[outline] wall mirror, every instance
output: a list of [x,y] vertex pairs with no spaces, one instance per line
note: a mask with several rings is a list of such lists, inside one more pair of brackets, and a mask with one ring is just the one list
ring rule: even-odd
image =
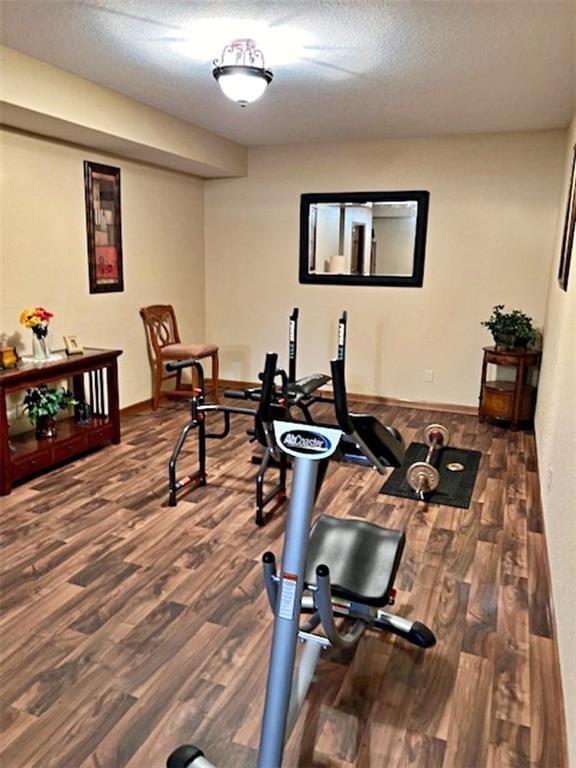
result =
[[377,285],[419,287],[423,284],[425,249],[429,195],[427,191],[367,192],[305,194],[301,196],[300,227],[300,263],[299,278],[301,283],[352,285]]

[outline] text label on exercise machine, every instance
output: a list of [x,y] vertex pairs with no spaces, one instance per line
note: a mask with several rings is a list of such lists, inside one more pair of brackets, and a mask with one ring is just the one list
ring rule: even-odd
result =
[[278,448],[291,456],[315,460],[321,460],[330,456],[336,451],[342,435],[342,431],[336,428],[300,423],[277,421],[273,421],[274,436]]
[[323,435],[314,433],[296,430],[284,433],[280,442],[286,447],[306,455],[330,450],[331,444],[327,437]]
[[292,621],[293,619],[297,593],[298,582],[297,575],[285,572],[282,576],[280,599],[278,611],[278,617]]

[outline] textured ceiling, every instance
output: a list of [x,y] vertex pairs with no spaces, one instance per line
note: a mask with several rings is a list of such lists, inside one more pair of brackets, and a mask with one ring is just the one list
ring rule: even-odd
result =
[[[576,105],[576,5],[574,0],[455,0],[426,2],[370,0],[187,0],[0,0],[0,39],[6,45],[108,87],[232,139],[248,145],[282,143],[372,139],[390,137],[538,129],[567,126]],[[232,37],[254,35],[276,77],[262,99],[244,110],[225,100],[211,75],[211,62]]]

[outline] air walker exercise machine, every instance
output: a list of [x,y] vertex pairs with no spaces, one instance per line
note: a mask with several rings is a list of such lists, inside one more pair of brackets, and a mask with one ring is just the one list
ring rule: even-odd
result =
[[[273,379],[276,366],[276,355],[267,355],[260,410],[263,423],[272,422],[275,448],[294,459],[294,474],[280,572],[276,569],[274,554],[266,552],[263,557],[264,579],[269,602],[274,616],[274,627],[257,768],[281,768],[284,746],[295,724],[315,673],[316,664],[323,649],[333,647],[344,649],[353,647],[367,628],[391,632],[422,648],[434,646],[435,638],[430,629],[421,623],[390,614],[383,609],[394,602],[394,579],[400,563],[405,541],[404,533],[355,519],[344,519],[321,515],[311,529],[313,506],[329,460],[346,461],[346,449],[341,450],[344,435],[362,451],[367,464],[382,472],[389,466],[400,466],[404,453],[404,446],[398,433],[371,416],[356,416],[348,412],[342,360],[331,362],[338,427],[275,420],[267,410],[272,400]],[[197,746],[183,746],[173,751],[167,762],[167,768],[215,768]],[[353,626],[343,634],[336,625],[336,618],[353,619]],[[296,657],[299,640],[302,647],[299,664],[296,669]],[[308,616],[301,624],[301,613]]]

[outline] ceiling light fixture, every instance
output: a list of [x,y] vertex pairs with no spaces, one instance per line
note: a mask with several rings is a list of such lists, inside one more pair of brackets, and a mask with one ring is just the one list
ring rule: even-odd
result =
[[225,95],[240,106],[244,107],[260,98],[273,78],[273,72],[265,67],[263,55],[253,40],[247,38],[235,40],[224,47],[221,58],[214,60],[213,75]]

